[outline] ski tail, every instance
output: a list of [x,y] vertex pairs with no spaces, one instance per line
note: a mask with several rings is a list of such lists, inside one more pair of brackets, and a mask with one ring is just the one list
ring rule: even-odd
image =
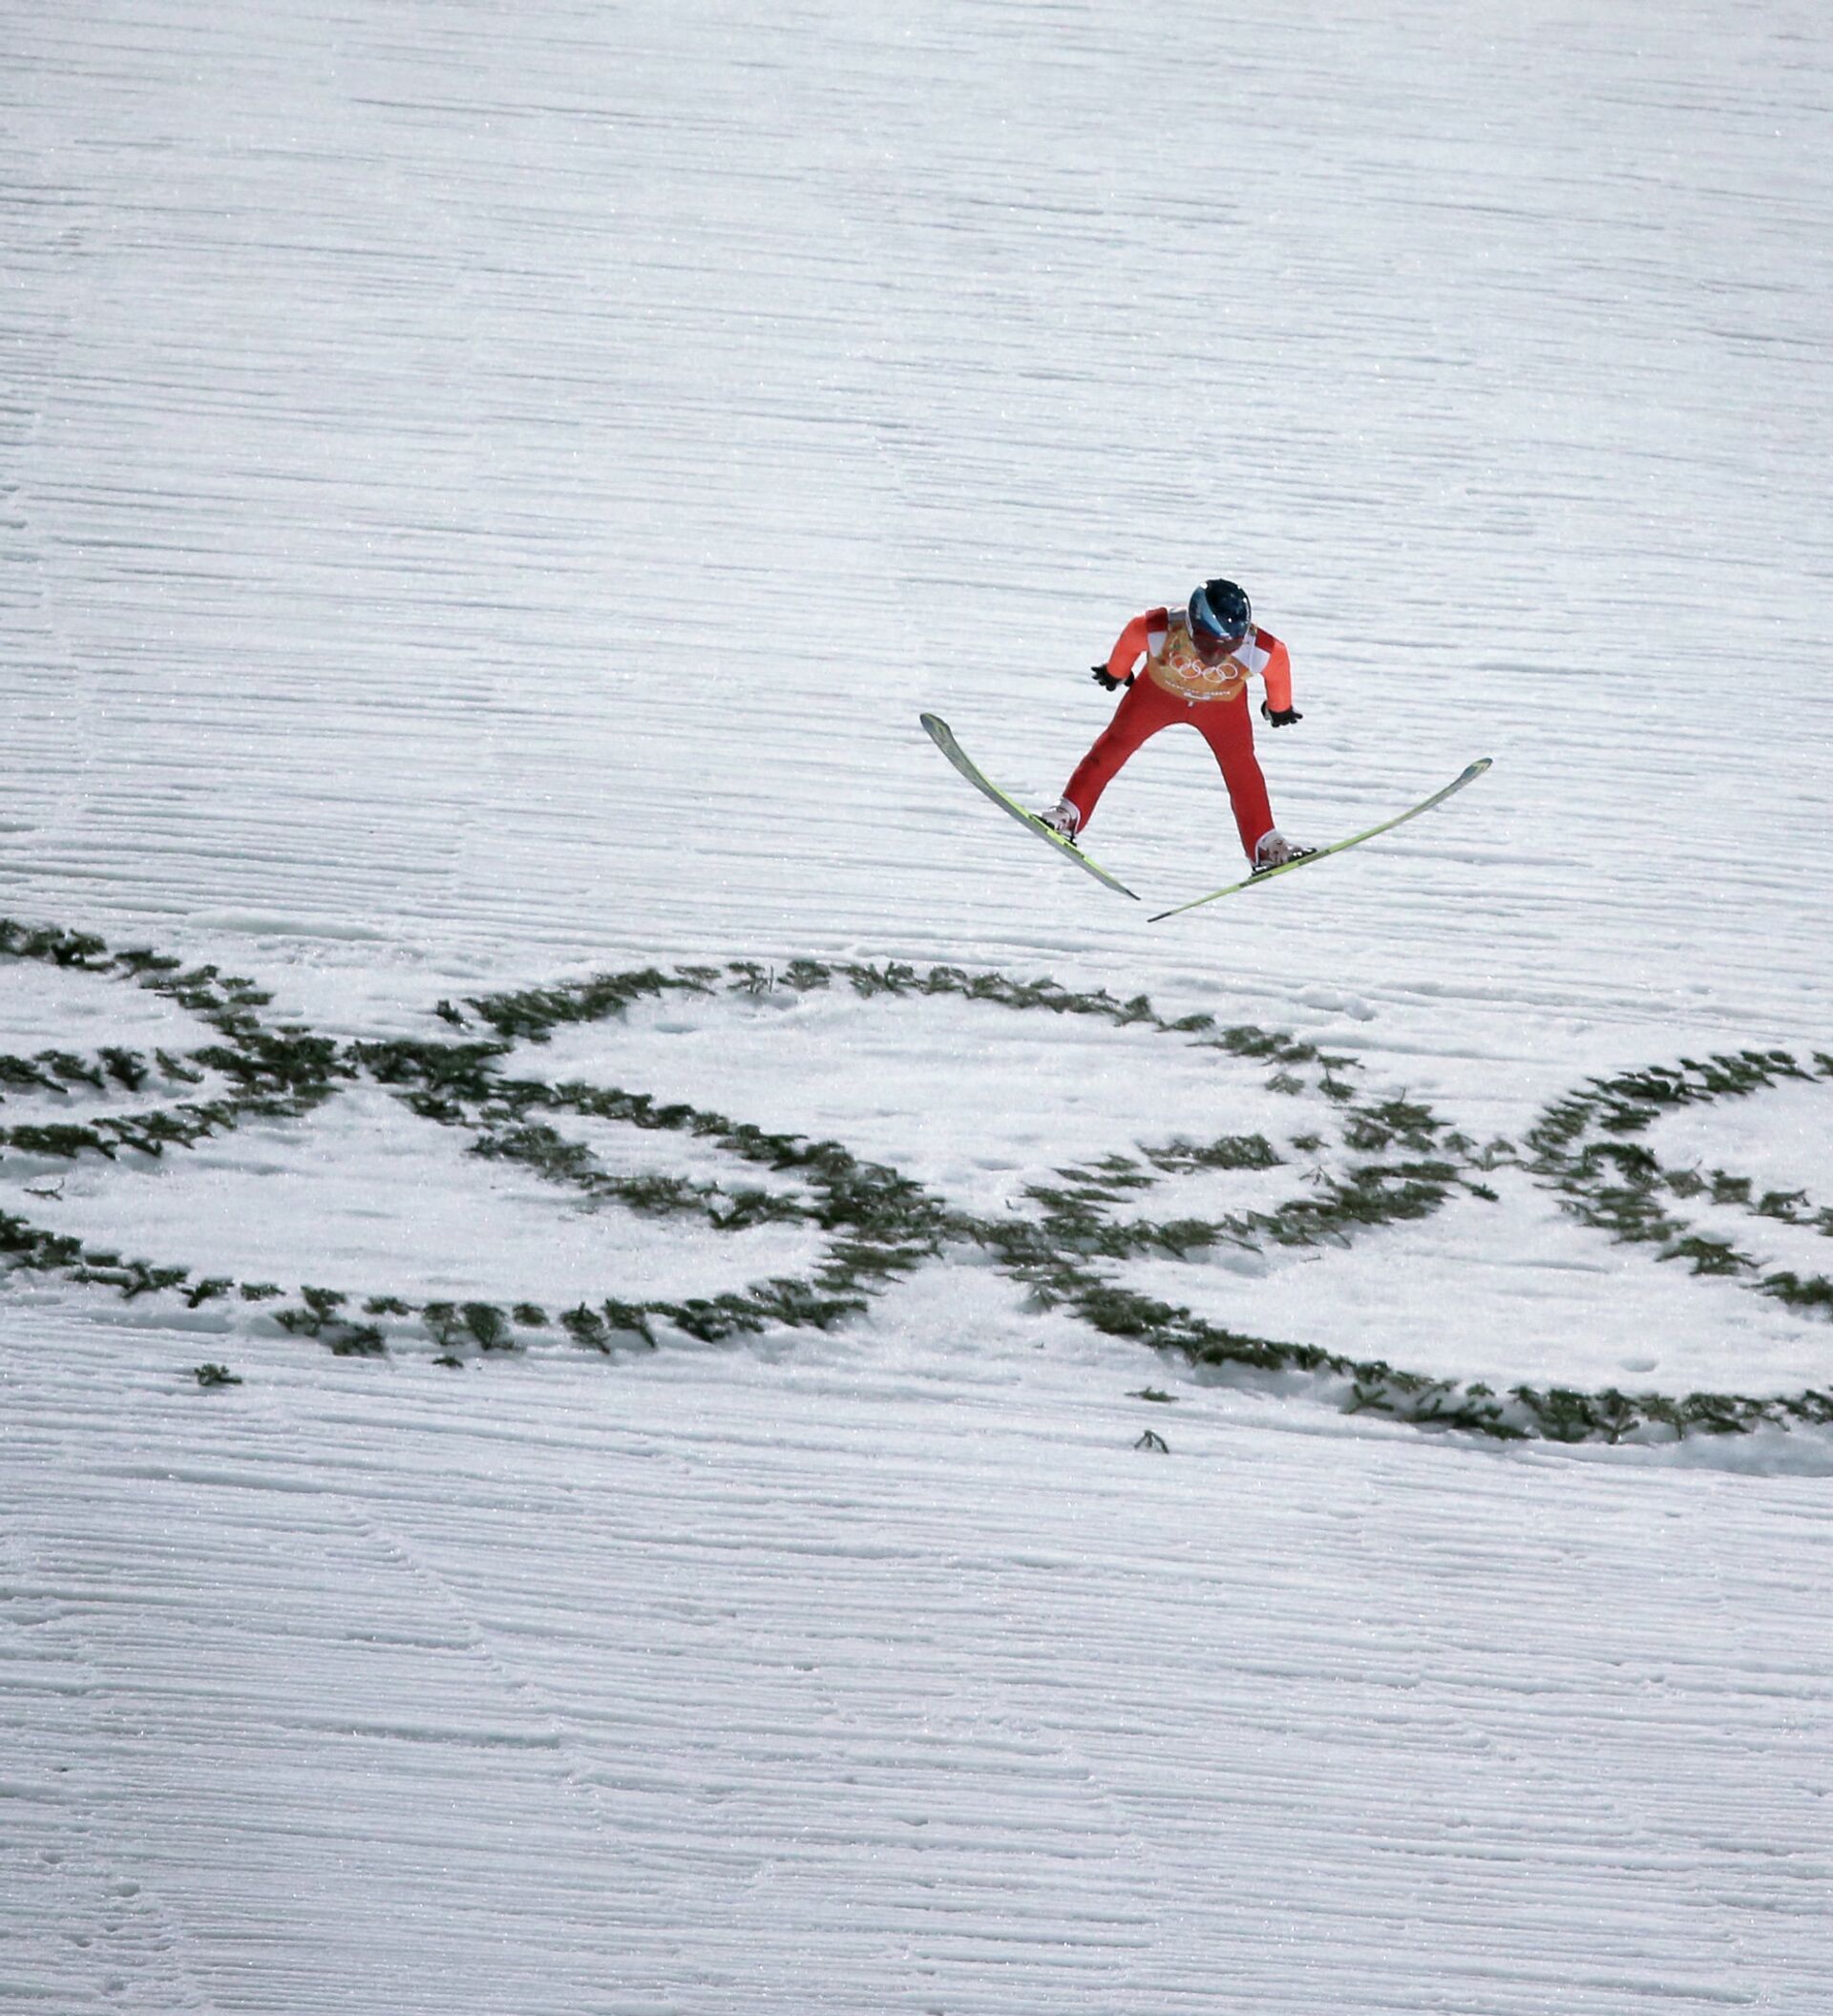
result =
[[1109,889],[1135,901],[1141,900],[1133,891],[989,781],[960,747],[948,724],[936,715],[926,712],[918,716],[923,728],[954,767],[974,788],[1064,856]]
[[1472,762],[1450,783],[1397,815],[1338,842],[1320,848],[1280,867],[1266,869],[1153,915],[1148,921],[1155,922],[1189,912],[1238,892],[1260,885],[1362,844],[1424,814],[1465,788],[1492,766],[1492,759],[1485,757]]

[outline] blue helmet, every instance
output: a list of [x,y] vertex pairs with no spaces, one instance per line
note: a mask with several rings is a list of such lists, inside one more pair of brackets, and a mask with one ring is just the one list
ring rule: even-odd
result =
[[1245,637],[1253,622],[1249,598],[1239,585],[1230,579],[1216,578],[1208,581],[1192,593],[1188,607],[1188,620],[1193,636],[1207,641],[1233,645]]

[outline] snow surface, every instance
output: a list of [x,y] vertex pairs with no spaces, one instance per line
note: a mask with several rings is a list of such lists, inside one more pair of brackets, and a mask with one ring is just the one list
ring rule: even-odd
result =
[[[1344,1157],[1331,1099],[1166,1031],[1043,1010],[781,984],[798,956],[996,971],[1288,1034],[1486,1144],[1595,1077],[1741,1048],[1827,1048],[1827,467],[1833,466],[1833,33],[1806,5],[1469,9],[1403,0],[1327,13],[995,4],[820,8],[74,0],[5,11],[1,912],[251,976],[287,1019],[343,1040],[454,1035],[434,1005],[630,968],[750,960],[779,984],[682,997],[515,1048],[509,1069],[678,1100],[885,1162],[956,1211],[1022,1216],[1072,1163],[1259,1131],[1278,1167],[1165,1176],[1116,1217],[1261,1209]],[[1200,1376],[1037,1304],[983,1252],[953,1245],[838,1329],[598,1357],[548,1332],[513,1356],[339,1358],[246,1309],[16,1275],[0,1286],[0,2003],[51,2010],[717,2012],[1823,2010],[1833,1999],[1828,1433],[1798,1428],[1662,1447],[1498,1448],[1341,1412],[1310,1379]],[[729,1231],[569,1193],[357,1080],[302,1118],[254,1120],[153,1163],[0,1155],[0,1208],[157,1262],[411,1296],[700,1295],[819,1266],[825,1237],[803,1219]],[[1340,1246],[1131,1258],[1112,1276],[1236,1327],[1456,1379],[1785,1394],[1828,1382],[1833,1325],[1583,1227],[1506,1157],[1480,1195]],[[1224,570],[1293,648],[1301,727],[1261,740],[1281,827],[1303,839],[1368,825],[1490,754],[1481,784],[1392,839],[1163,927],[1036,849],[946,769],[915,721],[929,706],[1008,789],[1048,803],[1107,712],[1085,670],[1134,610]],[[1169,904],[1231,872],[1232,823],[1197,740],[1164,737],[1115,784],[1089,837],[1104,863]],[[129,982],[0,959],[0,1057],[199,1046],[201,1018]],[[1833,1200],[1823,1081],[1684,1109],[1646,1137],[1663,1162]],[[601,1167],[809,1201],[807,1186],[702,1137],[555,1113]],[[1819,1232],[1696,1199],[1688,1218],[1780,1266],[1824,1270]],[[143,1100],[0,1083],[0,1128],[133,1112]]]

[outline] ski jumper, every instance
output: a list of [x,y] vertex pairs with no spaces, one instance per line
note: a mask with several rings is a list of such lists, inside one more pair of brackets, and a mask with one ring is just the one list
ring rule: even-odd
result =
[[[1127,687],[1111,721],[1069,780],[1063,796],[1078,814],[1078,834],[1086,828],[1102,793],[1127,760],[1150,736],[1177,723],[1187,723],[1201,733],[1218,761],[1243,846],[1252,862],[1260,840],[1274,826],[1265,779],[1254,751],[1247,691],[1250,674],[1262,678],[1268,705],[1276,712],[1292,706],[1290,662],[1286,645],[1264,630],[1253,627],[1228,656],[1210,663],[1197,653],[1185,614],[1160,607],[1135,618],[1121,634],[1107,661],[1108,675]],[[1135,676],[1143,657],[1143,676]]]

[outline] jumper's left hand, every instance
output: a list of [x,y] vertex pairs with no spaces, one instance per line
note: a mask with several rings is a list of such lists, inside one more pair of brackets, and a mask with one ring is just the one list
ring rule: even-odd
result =
[[1275,710],[1272,708],[1269,703],[1263,700],[1260,704],[1260,711],[1264,719],[1273,726],[1278,727],[1296,724],[1303,719],[1303,715],[1294,708]]

